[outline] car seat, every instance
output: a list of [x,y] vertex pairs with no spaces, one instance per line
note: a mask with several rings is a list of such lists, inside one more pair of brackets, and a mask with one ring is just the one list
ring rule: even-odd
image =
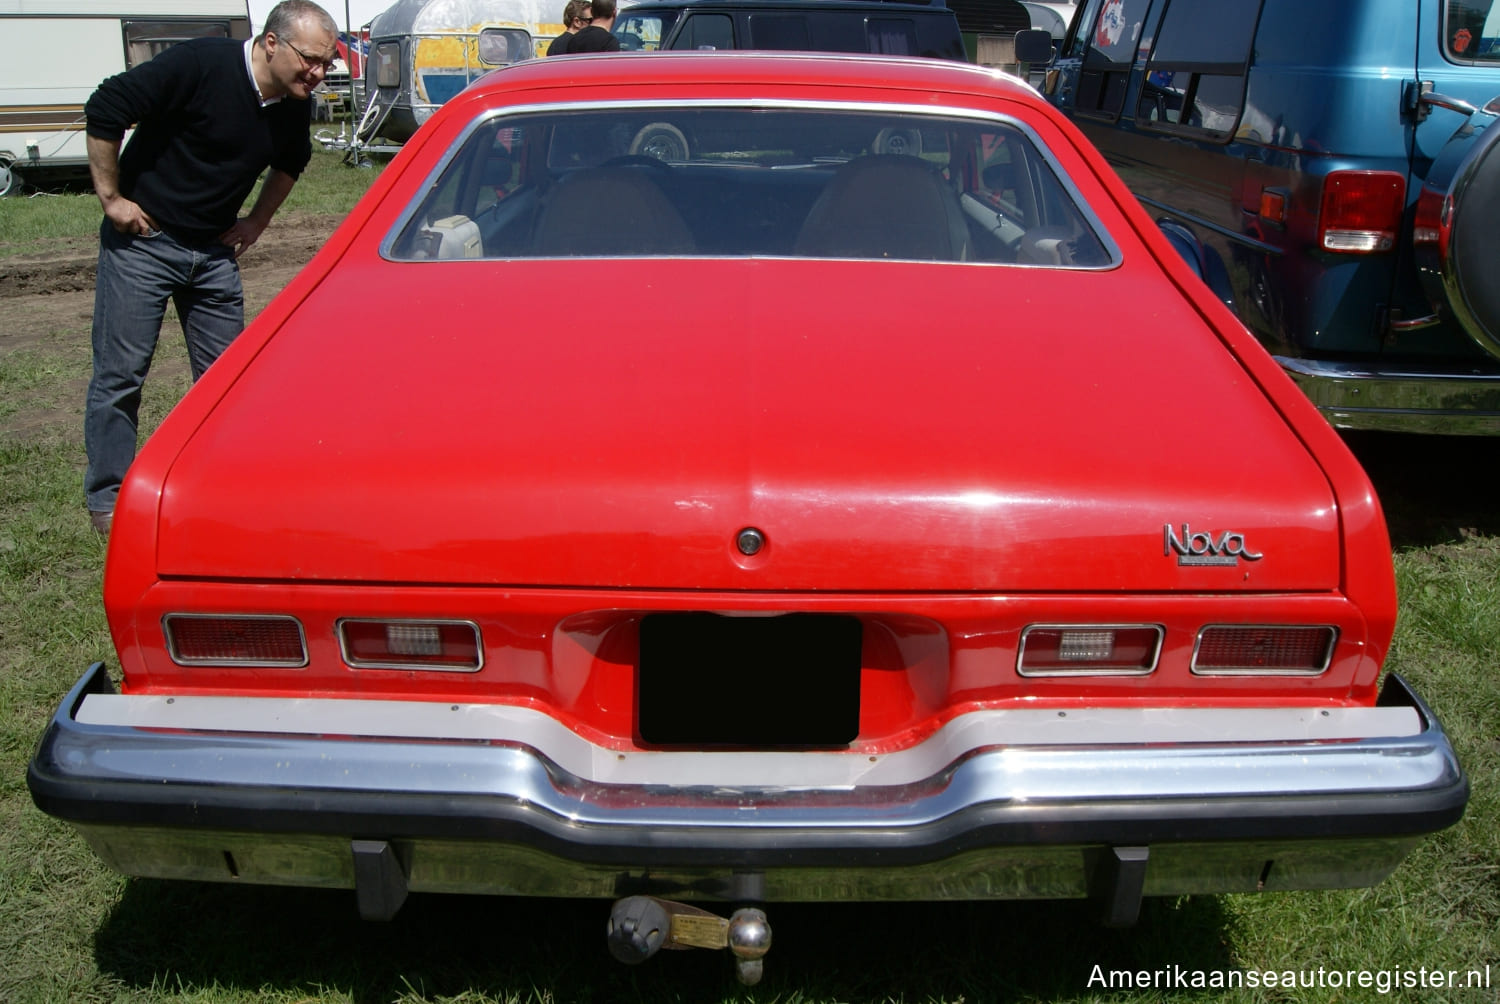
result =
[[876,154],[854,159],[841,166],[813,205],[794,244],[794,253],[800,256],[959,261],[969,258],[969,235],[957,197],[937,168],[920,158],[908,155]]
[[684,220],[649,173],[657,168],[606,165],[577,171],[564,176],[546,195],[536,225],[532,252],[539,256],[616,256],[693,254],[696,250],[695,242]]

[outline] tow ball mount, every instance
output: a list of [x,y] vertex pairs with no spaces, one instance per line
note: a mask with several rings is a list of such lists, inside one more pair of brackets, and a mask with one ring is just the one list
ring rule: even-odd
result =
[[695,906],[650,896],[636,895],[619,899],[612,906],[606,940],[610,951],[617,960],[631,965],[641,963],[662,949],[682,950],[692,948],[729,949],[735,958],[736,974],[742,984],[755,985],[760,981],[763,971],[763,958],[771,946],[771,931],[764,912],[754,907],[739,907],[728,919]]

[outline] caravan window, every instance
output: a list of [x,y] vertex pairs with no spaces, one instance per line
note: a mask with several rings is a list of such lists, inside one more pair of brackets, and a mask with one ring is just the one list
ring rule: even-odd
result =
[[478,39],[478,56],[481,63],[497,66],[516,62],[529,58],[533,55],[533,47],[530,35],[525,30],[513,29],[484,28],[480,33]]
[[396,42],[383,42],[376,46],[373,61],[375,83],[377,87],[397,87],[400,83],[400,44]]
[[124,42],[127,68],[142,64],[172,45],[189,39],[203,37],[227,37],[248,38],[248,24],[240,25],[241,30],[236,32],[230,18],[210,21],[123,21]]

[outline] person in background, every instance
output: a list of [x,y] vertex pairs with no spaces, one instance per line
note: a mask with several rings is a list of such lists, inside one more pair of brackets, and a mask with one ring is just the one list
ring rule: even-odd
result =
[[[244,328],[244,305],[238,258],[256,242],[310,160],[311,95],[337,57],[337,27],[330,14],[309,0],[284,0],[271,10],[261,35],[243,42],[226,38],[198,38],[176,44],[141,65],[104,80],[85,104],[87,153],[94,187],[103,209],[92,328],[93,370],[85,404],[86,502],[94,529],[107,537],[122,480],[135,455],[141,390],[154,354],[168,299],[175,303],[187,345],[193,378],[198,379]],[[236,216],[265,169],[270,170],[248,215]],[[132,126],[135,132],[121,152],[122,135]]]
[[565,31],[551,42],[545,55],[550,56],[566,54],[569,50],[572,39],[581,30],[589,25],[591,21],[589,0],[569,0],[564,9],[563,20]]
[[621,47],[620,41],[611,31],[616,15],[616,0],[592,0],[590,7],[591,23],[577,33],[569,44],[568,53],[573,54],[620,51]]

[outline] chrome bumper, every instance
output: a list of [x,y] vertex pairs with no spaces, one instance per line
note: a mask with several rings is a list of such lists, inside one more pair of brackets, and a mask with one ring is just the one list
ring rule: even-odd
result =
[[124,873],[144,876],[344,887],[379,881],[412,890],[604,898],[636,894],[771,901],[1032,898],[1117,896],[1122,866],[1138,895],[1369,885],[1388,875],[1421,837],[1462,817],[1469,785],[1438,722],[1398,677],[1391,677],[1376,708],[994,710],[964,714],[915,747],[883,755],[842,751],[715,753],[621,750],[594,745],[538,711],[521,707],[352,700],[120,696],[97,664],[73,688],[39,744],[27,778],[38,807],[77,826],[103,860]]
[[1335,428],[1456,435],[1500,435],[1500,373],[1492,369],[1467,372],[1409,367],[1383,367],[1364,364],[1276,356],[1277,361]]

